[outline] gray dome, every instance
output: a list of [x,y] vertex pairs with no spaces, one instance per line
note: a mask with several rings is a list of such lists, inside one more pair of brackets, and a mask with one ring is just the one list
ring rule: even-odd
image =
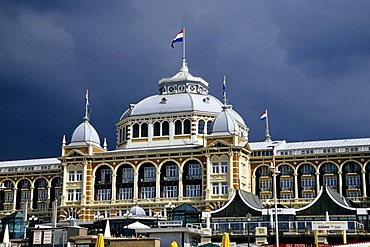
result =
[[173,113],[180,112],[191,112],[195,111],[204,112],[217,113],[221,112],[222,108],[222,104],[219,100],[212,96],[208,95],[202,95],[187,93],[181,93],[183,94],[161,95],[156,95],[148,97],[144,99],[135,105],[131,105],[130,109],[129,109],[121,116],[120,120],[121,120],[129,116],[137,116],[155,114]]
[[225,133],[226,134],[230,134],[239,133],[239,126],[238,122],[233,115],[236,115],[231,113],[231,106],[224,106],[222,111],[216,118],[213,124],[212,133],[211,135],[217,135]]
[[[183,64],[178,73],[172,77],[161,79],[159,83],[159,95],[150,96],[142,100],[136,104],[130,104],[129,108],[120,116],[120,121],[129,117],[136,116],[141,116],[159,114],[169,114],[173,113],[190,112],[208,113],[215,115],[221,113],[224,105],[223,103],[213,96],[208,94],[208,82],[201,78],[192,76],[189,72],[186,62],[183,61]],[[242,117],[230,107],[229,112],[240,124],[245,125],[245,123]]]
[[130,210],[130,214],[134,216],[146,216],[146,214],[143,208],[140,207],[136,205],[137,206],[132,207]]
[[100,144],[100,138],[97,132],[94,127],[90,124],[87,118],[84,118],[84,120],[74,131],[72,135],[71,142],[68,146],[76,146],[89,144],[94,146],[101,147]]

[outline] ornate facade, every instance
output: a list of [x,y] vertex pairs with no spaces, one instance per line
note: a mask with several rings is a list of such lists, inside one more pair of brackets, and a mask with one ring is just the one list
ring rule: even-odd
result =
[[282,141],[248,142],[248,128],[243,119],[226,101],[222,102],[208,93],[208,82],[199,77],[192,76],[184,60],[179,72],[170,78],[164,78],[159,81],[159,94],[148,97],[135,104],[131,104],[116,123],[117,137],[115,150],[107,150],[106,139],[102,145],[99,135],[90,122],[88,108],[82,122],[72,134],[70,139],[63,137],[61,156],[57,158],[0,162],[0,210],[5,215],[24,208],[26,203],[29,214],[34,214],[46,222],[50,221],[51,209],[51,201],[58,200],[59,220],[75,219],[81,222],[94,220],[97,216],[112,217],[125,215],[132,206],[138,205],[145,209],[148,215],[157,216],[166,216],[169,208],[185,203],[192,205],[203,210],[214,210],[224,205],[237,189],[257,194],[263,203],[272,198],[272,179],[270,168],[273,157],[280,172],[278,179],[278,199],[281,204],[293,207],[300,207],[314,200],[322,185],[328,185],[342,195],[348,197],[356,202],[364,204],[370,192],[369,166],[370,154],[370,139],[361,139],[289,143]]

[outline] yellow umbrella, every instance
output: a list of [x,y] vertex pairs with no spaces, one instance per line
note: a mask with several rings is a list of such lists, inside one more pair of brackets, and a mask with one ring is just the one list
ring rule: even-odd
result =
[[104,236],[102,234],[98,234],[98,237],[96,241],[95,247],[104,247]]
[[178,245],[176,241],[175,240],[171,243],[170,247],[178,247]]
[[229,235],[228,233],[224,233],[222,237],[222,245],[220,246],[225,247],[230,247],[230,242]]

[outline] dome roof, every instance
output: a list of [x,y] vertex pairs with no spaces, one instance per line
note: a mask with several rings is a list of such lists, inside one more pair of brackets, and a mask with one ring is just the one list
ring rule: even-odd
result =
[[[121,121],[129,117],[140,116],[145,116],[158,114],[185,113],[197,112],[202,113],[207,113],[213,115],[217,115],[222,112],[224,105],[223,103],[213,96],[208,94],[208,82],[200,77],[192,76],[189,72],[186,62],[183,61],[183,64],[179,72],[172,77],[164,78],[159,81],[159,95],[150,96],[142,100],[136,104],[130,104],[129,108],[121,115],[120,120]],[[245,126],[245,123],[242,117],[229,106],[227,113],[240,124]]]
[[208,95],[202,95],[187,93],[182,94],[160,95],[156,95],[148,97],[144,99],[135,105],[131,105],[131,107],[121,116],[120,120],[121,120],[129,116],[137,116],[155,114],[171,113],[180,112],[191,112],[195,111],[204,112],[217,113],[221,112],[222,108],[222,104],[219,100],[212,96]]
[[101,147],[100,144],[100,138],[97,132],[93,126],[89,123],[88,118],[85,117],[83,122],[75,129],[72,135],[71,142],[68,146],[76,146],[89,144],[94,146]]
[[144,209],[137,205],[133,207],[130,210],[130,214],[134,216],[146,216],[146,214],[144,210]]
[[[211,135],[218,135],[223,133],[227,134],[231,134],[238,133],[239,131],[239,125],[237,120],[231,112],[231,106],[224,106],[222,111],[216,118],[213,124],[212,133]],[[244,124],[244,121],[243,123],[240,124]]]

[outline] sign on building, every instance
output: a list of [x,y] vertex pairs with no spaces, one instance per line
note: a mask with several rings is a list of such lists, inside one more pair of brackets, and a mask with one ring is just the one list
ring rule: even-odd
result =
[[313,221],[312,224],[312,230],[348,230],[348,225],[346,221]]

